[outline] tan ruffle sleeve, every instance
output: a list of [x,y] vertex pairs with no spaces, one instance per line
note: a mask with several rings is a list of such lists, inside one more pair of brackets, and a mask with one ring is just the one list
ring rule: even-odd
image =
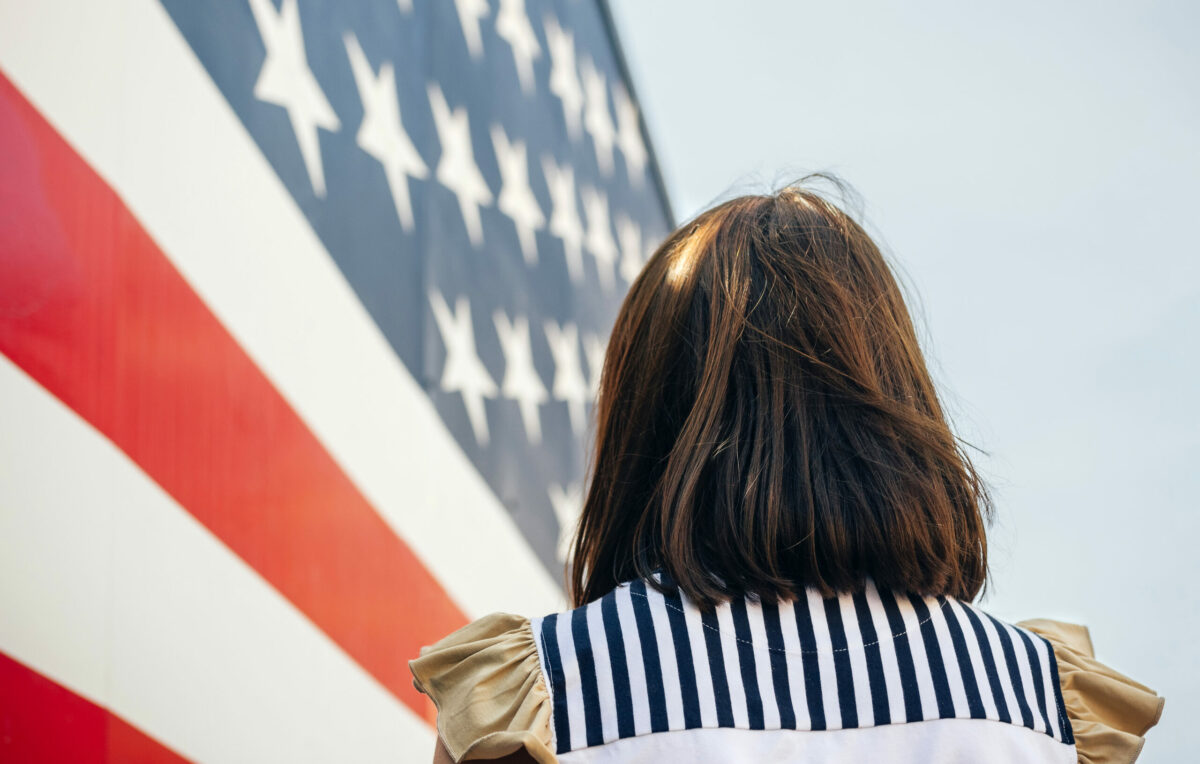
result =
[[1063,702],[1071,722],[1080,764],[1129,764],[1137,759],[1145,742],[1143,735],[1159,721],[1165,701],[1152,690],[1095,659],[1089,632],[1085,626],[1046,619],[1029,619],[1017,624],[1044,637],[1051,643],[1058,666]]
[[421,648],[419,658],[409,661],[415,687],[432,699],[438,710],[438,733],[454,761],[500,758],[524,748],[538,764],[558,764],[551,743],[551,702],[539,663],[534,635],[528,618],[504,613],[495,613],[478,619],[447,636],[433,645]]

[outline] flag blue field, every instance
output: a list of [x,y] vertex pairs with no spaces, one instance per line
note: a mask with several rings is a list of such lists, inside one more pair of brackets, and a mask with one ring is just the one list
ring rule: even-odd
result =
[[586,424],[599,361],[621,297],[649,251],[669,230],[669,211],[654,173],[639,116],[601,8],[597,3],[465,0],[408,4],[377,0],[347,3],[252,0],[247,4],[164,0],[164,7],[286,187],[399,358],[427,390],[448,428],[509,510],[548,569],[558,572],[556,503],[579,489]]

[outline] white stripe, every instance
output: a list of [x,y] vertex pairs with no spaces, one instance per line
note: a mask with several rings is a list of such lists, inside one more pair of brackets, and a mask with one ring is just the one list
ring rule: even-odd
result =
[[636,619],[632,604],[632,593],[629,584],[622,584],[615,591],[617,609],[626,653],[626,657],[631,689],[635,734],[640,735],[651,732],[650,710],[644,662],[637,627]]
[[727,599],[717,606],[716,613],[720,633],[725,671],[730,693],[734,726],[745,729],[749,727],[748,710],[744,686],[741,673],[737,638],[730,603]]
[[999,712],[994,700],[994,692],[991,686],[983,656],[974,628],[968,616],[963,610],[963,606],[957,599],[947,598],[963,631],[968,653],[979,689],[986,717],[995,720],[999,720]]
[[842,619],[844,624],[853,679],[859,727],[869,727],[875,724],[872,692],[866,659],[864,644],[853,596],[847,593],[841,593],[838,598]]
[[827,729],[840,729],[842,724],[833,648],[824,608],[824,601],[819,592],[814,589],[806,589],[807,602],[814,630],[824,705]]
[[747,601],[747,611],[749,627],[755,660],[756,678],[763,709],[764,729],[777,729],[781,728],[779,707],[775,694],[772,667],[772,654],[767,638],[762,603]]
[[1026,701],[1033,717],[1033,725],[1035,730],[1039,732],[1046,732],[1046,723],[1038,705],[1028,653],[1024,644],[1015,628],[1010,624],[1002,622],[1004,627],[1010,635],[1017,658],[1017,662],[1022,682],[1024,686]]
[[940,647],[955,715],[958,719],[971,717],[964,681],[958,661],[957,654],[942,605],[934,598],[925,597],[924,601],[930,612],[931,621]]
[[5,436],[0,438],[0,597],[5,615],[0,618],[0,651],[141,728],[181,755],[196,761],[385,761],[427,759],[435,740],[429,727],[356,664],[302,614],[181,507],[110,442],[0,354],[0,400],[4,400]]
[[602,598],[587,604],[587,622],[597,678],[597,685],[604,742],[609,742],[619,737],[619,731],[616,711],[615,688],[602,611]]
[[807,691],[803,663],[803,649],[799,639],[794,609],[795,601],[780,601],[779,609],[784,648],[786,653],[790,693],[795,714],[797,729],[811,730],[811,720],[807,703]]
[[64,0],[0,4],[0,66],[123,199],[217,317],[306,422],[389,525],[407,542],[459,605],[473,617],[497,610],[531,613],[556,611],[565,605],[560,587],[536,558],[506,510],[450,434],[419,383],[399,361],[287,191],[159,3],[149,0],[131,0],[117,4]]
[[901,615],[905,623],[905,627],[915,667],[915,671],[922,707],[923,719],[928,720],[937,719],[939,714],[929,661],[921,631],[920,620],[910,600],[902,593],[895,593],[895,598]]
[[701,613],[695,604],[685,594],[681,594],[686,625],[696,671],[696,678],[702,727],[717,727],[718,721],[716,701],[705,636],[706,627],[703,622]]
[[1079,764],[1074,746],[1067,746],[1046,735],[1035,734],[1021,726],[980,719],[954,719],[939,723],[887,724],[866,728],[803,733],[787,730],[748,731],[728,728],[684,730],[667,735],[653,735],[626,739],[561,756],[558,760],[564,764],[660,764],[695,763],[776,764],[805,762],[809,764],[917,764]]
[[569,733],[569,751],[586,747],[586,722],[580,682],[580,670],[575,649],[570,612],[558,613],[555,625],[556,636],[562,665],[564,693],[566,704]]
[[892,724],[907,721],[902,682],[894,642],[895,638],[878,590],[872,580],[868,580],[866,594],[872,618],[877,634],[887,691],[890,716]]
[[[994,659],[997,665],[997,672],[1006,701],[1010,719],[1017,724],[1022,724],[1022,715],[1011,678],[1006,656],[1001,641],[993,623],[987,615],[977,608],[973,608],[983,626],[984,630],[987,635]],[[964,603],[964,608],[973,606]]]
[[1056,739],[1063,740],[1064,738],[1054,687],[1058,680],[1051,668],[1047,651],[1048,645],[1039,635],[1015,625],[1014,628],[1020,629],[1028,635],[1033,643],[1038,656],[1040,672],[1043,677],[1043,688],[1047,712],[1052,726],[1052,733]]
[[666,710],[669,730],[685,729],[681,686],[679,678],[678,658],[675,651],[670,624],[663,595],[648,584],[645,590],[654,629],[663,681]]

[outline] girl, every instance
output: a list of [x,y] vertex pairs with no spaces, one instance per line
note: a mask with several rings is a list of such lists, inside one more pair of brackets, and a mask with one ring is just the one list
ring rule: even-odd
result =
[[796,185],[771,195],[742,196],[718,205],[677,229],[654,253],[625,297],[604,358],[588,491],[574,540],[569,589],[572,610],[533,618],[499,613],[479,619],[428,648],[410,664],[416,685],[439,709],[437,762],[483,759],[548,762],[1131,762],[1164,705],[1156,693],[1094,660],[1086,628],[1044,619],[1007,624],[973,605],[987,578],[988,491],[947,423],[897,283],[877,246],[850,216],[811,189]]

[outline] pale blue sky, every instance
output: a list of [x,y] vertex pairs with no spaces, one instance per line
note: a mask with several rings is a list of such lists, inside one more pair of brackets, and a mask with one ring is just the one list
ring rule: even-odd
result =
[[930,363],[960,435],[990,453],[976,458],[992,486],[999,514],[991,536],[994,587],[983,606],[1012,619],[1044,615],[1089,624],[1099,657],[1168,697],[1162,723],[1150,733],[1142,762],[1185,762],[1195,758],[1189,718],[1200,718],[1200,668],[1194,634],[1200,627],[1196,546],[1200,537],[1200,409],[1196,379],[1200,366],[1200,256],[1195,223],[1200,211],[1200,5],[1187,2],[1016,2],[1007,4],[670,0],[611,0],[615,16],[677,216],[683,219],[731,192],[760,191],[813,170],[833,170],[862,194],[868,227],[918,297],[911,303]]

